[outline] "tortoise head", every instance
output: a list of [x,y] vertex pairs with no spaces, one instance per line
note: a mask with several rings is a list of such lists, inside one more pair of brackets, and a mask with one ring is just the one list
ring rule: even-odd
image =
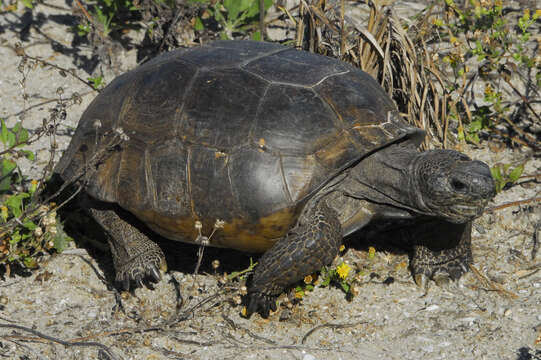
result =
[[467,156],[459,152],[451,150],[431,150],[419,154],[410,166],[410,184],[416,190],[411,192],[413,197],[412,201],[421,209],[427,212],[443,218],[454,223],[463,223],[471,220],[481,215],[489,200],[495,196],[495,186],[489,168],[484,162],[472,160]]

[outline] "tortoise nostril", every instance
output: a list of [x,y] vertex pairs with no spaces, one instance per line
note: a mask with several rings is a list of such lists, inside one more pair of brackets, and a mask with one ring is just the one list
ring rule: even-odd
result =
[[461,181],[456,179],[452,179],[451,181],[451,185],[454,190],[458,192],[464,192],[467,188],[466,184],[465,183]]

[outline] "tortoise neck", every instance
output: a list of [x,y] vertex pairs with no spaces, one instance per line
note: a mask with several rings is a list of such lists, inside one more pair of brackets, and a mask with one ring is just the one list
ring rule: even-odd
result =
[[415,195],[418,190],[413,172],[416,158],[417,159],[420,154],[413,145],[394,144],[374,153],[364,159],[351,170],[352,176],[357,184],[354,191],[351,195],[357,197],[361,197],[373,202],[413,210],[419,212],[420,205],[418,199]]

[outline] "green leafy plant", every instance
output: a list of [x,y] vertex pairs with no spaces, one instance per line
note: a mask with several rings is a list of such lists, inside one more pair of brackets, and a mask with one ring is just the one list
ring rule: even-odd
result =
[[[227,0],[219,1],[214,4],[209,0],[192,0],[192,2],[196,2],[208,5],[207,12],[203,17],[195,18],[194,29],[199,31],[205,29],[203,18],[213,17],[221,28],[220,35],[222,39],[233,39],[235,33],[241,33],[253,28],[255,23],[259,20],[259,0]],[[259,31],[252,32],[252,39],[258,40],[262,37]],[[264,0],[265,11],[273,4],[272,0]]]
[[352,287],[350,274],[352,269],[346,262],[342,262],[334,268],[324,268],[322,271],[322,278],[321,287],[327,287],[333,282],[339,285],[339,286],[348,296]]
[[95,90],[99,90],[103,88],[105,84],[104,83],[103,78],[100,74],[100,76],[86,78]]
[[[15,11],[19,8],[18,3],[19,5],[19,1],[14,1],[10,3],[8,1],[0,0],[0,11],[3,12]],[[32,9],[34,6],[34,1],[32,0],[20,0],[20,2],[25,8]]]
[[[438,63],[441,73],[449,73],[450,69],[454,75],[444,78],[450,101],[449,115],[459,123],[458,130],[458,139],[477,144],[480,144],[479,131],[486,130],[489,134],[500,124],[510,125],[512,116],[521,107],[526,96],[519,91],[520,86],[513,85],[511,81],[516,81],[511,75],[520,73],[529,74],[537,80],[529,87],[538,87],[532,93],[536,93],[541,85],[541,58],[537,57],[528,43],[532,38],[533,25],[541,15],[541,9],[532,14],[526,9],[515,23],[512,16],[505,14],[501,0],[470,0],[467,5],[459,5],[453,0],[445,0],[444,18],[432,17],[432,23],[440,37],[448,40],[454,46],[445,52],[442,61]],[[478,104],[472,109],[467,108],[478,100],[467,97],[472,95],[474,83],[481,81],[484,88],[484,104]],[[512,101],[511,95],[519,95],[519,100]],[[504,85],[510,87],[514,93],[504,90]],[[534,109],[527,107],[532,113]],[[525,136],[519,132],[519,136]]]
[[77,24],[76,31],[79,36],[85,36],[92,32],[92,28],[91,24],[95,26],[102,37],[108,37],[113,32],[136,26],[134,23],[138,18],[138,9],[132,0],[99,0],[95,3],[94,3],[88,11],[83,8],[83,12],[89,22]]
[[38,195],[41,185],[40,181],[34,180],[29,181],[22,174],[18,161],[23,158],[33,162],[35,157],[32,151],[23,148],[29,144],[30,138],[28,130],[24,128],[21,122],[17,122],[14,127],[9,128],[3,119],[0,119],[0,247],[0,265],[7,267],[13,264],[26,268],[37,268],[37,256],[45,251],[53,249],[60,252],[65,248],[71,239],[64,233],[62,225],[57,220],[55,204],[41,204]]
[[513,184],[519,179],[523,172],[524,168],[523,164],[513,167],[509,164],[502,165],[497,165],[491,168],[491,174],[494,180],[496,189],[497,192],[501,192],[505,186]]

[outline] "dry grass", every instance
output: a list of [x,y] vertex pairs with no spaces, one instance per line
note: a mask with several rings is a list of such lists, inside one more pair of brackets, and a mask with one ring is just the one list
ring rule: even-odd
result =
[[[367,2],[367,20],[365,25],[345,14],[345,1],[341,0],[335,7],[326,7],[324,1],[315,1],[309,4],[305,1],[301,1],[300,9],[301,19],[297,24],[297,47],[323,54],[337,57],[356,66],[375,77],[398,105],[399,109],[411,124],[426,130],[428,134],[427,141],[445,146],[447,142],[447,116],[446,111],[447,95],[444,91],[442,78],[421,38],[414,41],[404,29],[402,23],[391,8],[376,0]],[[428,13],[412,26],[417,29],[424,28]]]

